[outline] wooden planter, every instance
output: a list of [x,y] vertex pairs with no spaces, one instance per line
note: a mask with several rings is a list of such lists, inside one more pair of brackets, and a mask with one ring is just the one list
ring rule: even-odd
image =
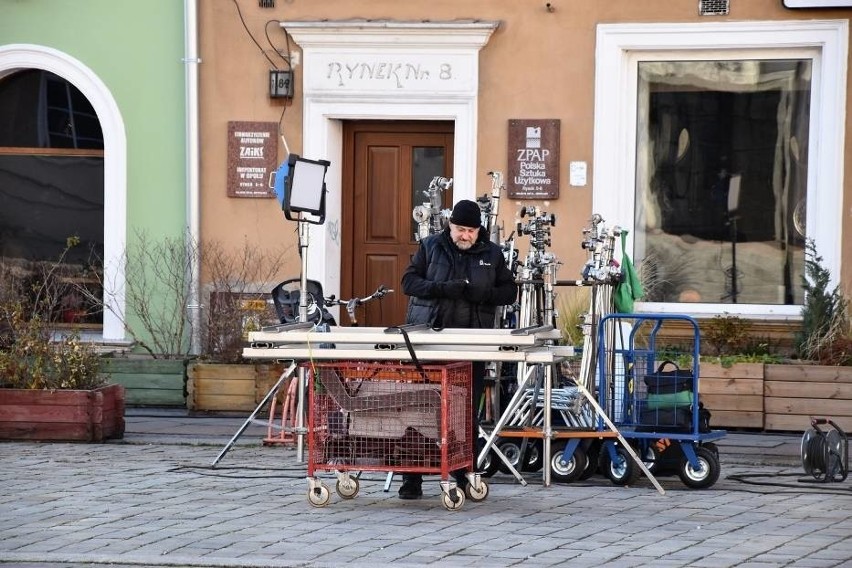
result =
[[191,363],[187,368],[187,408],[193,411],[229,411],[252,412],[277,381],[283,369],[283,365],[267,364],[230,364],[208,363]]
[[739,363],[726,368],[718,364],[700,363],[699,389],[700,399],[711,413],[710,425],[714,428],[755,428],[760,429],[764,427],[764,365],[760,363]]
[[124,434],[124,415],[125,403],[123,386],[114,384],[92,390],[56,390],[0,389],[0,439],[11,440],[100,442],[109,439],[121,439]]
[[127,406],[186,407],[186,361],[177,359],[154,359],[147,357],[137,358],[103,358],[102,370],[111,377],[110,382],[125,386]]
[[766,365],[764,393],[765,397],[765,414],[764,429],[770,431],[804,431],[809,428],[811,418],[827,418],[832,420],[846,432],[852,431],[852,367],[788,364],[781,365]]

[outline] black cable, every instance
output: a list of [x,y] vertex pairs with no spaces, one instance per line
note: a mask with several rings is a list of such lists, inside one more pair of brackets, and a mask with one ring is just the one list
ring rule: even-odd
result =
[[265,25],[264,30],[267,42],[276,54],[278,54],[287,65],[289,70],[292,70],[291,58],[290,41],[289,34],[285,29],[281,28],[284,33],[287,45],[287,55],[285,58],[271,40],[268,31],[269,24],[274,23],[278,24],[280,28],[281,21],[277,20],[268,20]]
[[[732,474],[725,477],[727,479],[750,485],[770,487],[776,487],[793,490],[782,493],[798,493],[852,496],[852,488],[838,488],[830,490],[826,490],[827,483],[804,478],[798,473],[774,473],[770,474],[748,473],[742,474]],[[781,477],[800,477],[796,485],[792,485],[788,483],[784,483],[765,481],[753,481],[754,478],[778,478]],[[803,483],[820,483],[819,487],[812,488],[801,485]]]
[[[236,479],[304,479],[305,475],[304,471],[300,473],[286,474],[250,475],[246,475],[230,474],[224,471],[219,471],[223,468],[206,468],[199,466],[178,466],[167,471],[174,473],[190,473],[206,477],[212,477]],[[279,471],[277,470],[266,470],[269,471]],[[250,468],[240,468],[244,470]]]
[[273,69],[278,69],[277,65],[273,61],[258,42],[253,35],[249,29],[244,19],[240,8],[237,0],[232,0],[236,8],[241,22],[245,30],[248,35],[258,48],[264,56],[269,62]]

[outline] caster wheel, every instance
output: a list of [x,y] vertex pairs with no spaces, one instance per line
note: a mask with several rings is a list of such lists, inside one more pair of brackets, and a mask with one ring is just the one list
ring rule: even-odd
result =
[[311,505],[318,508],[324,507],[330,502],[330,491],[325,485],[321,485],[314,489],[310,489],[308,492],[308,500]]
[[709,449],[710,451],[714,453],[718,460],[719,455],[719,451],[718,447],[715,443],[711,442],[705,442],[701,444],[701,446],[702,447]]
[[489,491],[489,486],[484,480],[480,480],[479,487],[475,488],[473,484],[468,484],[465,492],[467,497],[473,502],[479,502],[483,501],[487,498]]
[[465,501],[465,493],[456,488],[446,492],[442,491],[441,496],[442,504],[448,511],[455,511],[461,509]]
[[658,450],[653,446],[649,446],[645,451],[643,455],[641,455],[643,463],[652,474],[656,474],[659,472],[660,456],[659,450]]
[[552,477],[554,481],[565,483],[570,483],[579,479],[587,467],[587,457],[585,452],[581,446],[577,446],[570,458],[566,459],[565,454],[566,442],[559,442],[553,445],[550,463]]
[[486,455],[482,463],[480,463],[478,469],[480,472],[481,477],[489,478],[499,471],[499,465],[501,461],[491,450]]
[[639,478],[641,471],[637,464],[634,462],[632,457],[623,446],[615,446],[616,460],[611,460],[609,453],[606,448],[602,448],[601,453],[601,468],[605,476],[615,485],[624,486],[633,485]]
[[585,469],[579,476],[578,480],[583,481],[589,479],[599,471],[599,459],[600,445],[596,443],[592,443],[586,451],[587,457],[587,464]]
[[[517,471],[521,469],[522,458],[520,443],[513,440],[503,440],[496,443],[495,445]],[[497,458],[499,471],[506,474],[511,474],[510,470],[503,461]]]
[[543,451],[542,442],[538,440],[532,440],[527,443],[524,459],[524,464],[521,471],[526,472],[539,472],[543,466]]
[[351,499],[358,495],[360,487],[358,479],[350,477],[350,478],[342,480],[338,480],[336,486],[336,491],[339,496],[344,499]]
[[694,489],[702,489],[710,487],[717,481],[720,474],[720,465],[717,455],[710,449],[703,446],[694,448],[700,465],[700,469],[694,468],[686,457],[683,458],[678,474],[682,482],[688,487]]

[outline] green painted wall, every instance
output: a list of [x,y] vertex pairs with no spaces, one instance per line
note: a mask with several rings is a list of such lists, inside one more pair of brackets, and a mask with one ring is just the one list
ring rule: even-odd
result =
[[176,0],[3,0],[0,10],[0,45],[15,43],[34,44],[53,48],[71,55],[86,65],[107,85],[120,109],[127,134],[127,178],[128,238],[139,228],[153,234],[179,235],[186,225],[185,138],[184,22],[183,1]]
[[[51,48],[65,53],[83,63],[106,85],[119,108],[125,128],[127,149],[127,227],[126,242],[133,243],[137,234],[144,233],[150,241],[180,238],[187,226],[185,133],[184,2],[178,0],[0,0],[0,46],[11,44],[31,44]],[[139,320],[133,316],[133,307],[128,305],[128,324],[139,330]],[[161,302],[162,294],[152,293],[156,303]]]

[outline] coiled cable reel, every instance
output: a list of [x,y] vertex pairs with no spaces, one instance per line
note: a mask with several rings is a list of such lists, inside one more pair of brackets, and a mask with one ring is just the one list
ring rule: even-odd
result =
[[[848,477],[848,437],[831,419],[815,418],[811,421],[811,428],[804,432],[801,444],[801,450],[802,462],[805,472],[816,480],[822,482],[842,482]],[[832,429],[824,430],[819,426],[828,424]]]

